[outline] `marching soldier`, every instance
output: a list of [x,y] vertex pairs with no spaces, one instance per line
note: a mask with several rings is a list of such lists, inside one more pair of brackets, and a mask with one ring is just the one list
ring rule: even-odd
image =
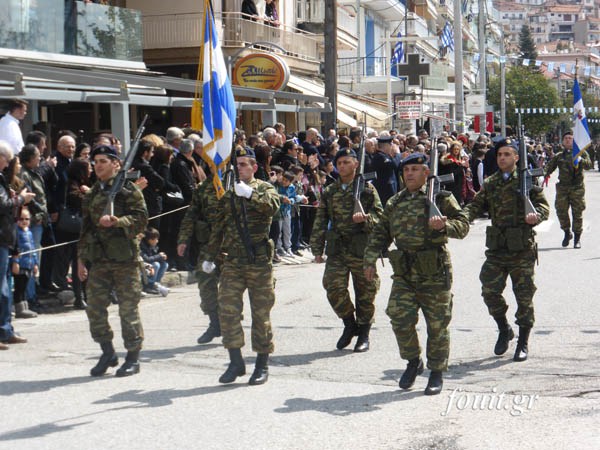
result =
[[[264,384],[268,379],[268,357],[274,350],[270,313],[275,301],[272,260],[274,251],[274,243],[268,238],[272,218],[278,210],[280,205],[278,193],[270,183],[254,178],[254,174],[258,168],[254,152],[250,149],[237,149],[236,154],[240,181],[235,183],[234,192],[228,190],[219,202],[217,222],[221,226],[212,228],[209,242],[206,253],[207,258],[202,264],[203,271],[210,274],[217,268],[215,262],[221,249],[225,256],[221,271],[219,291],[218,295],[219,315],[223,344],[228,350],[230,358],[230,365],[218,380],[222,383],[231,383],[246,372],[241,350],[244,345],[244,335],[242,325],[243,293],[248,288],[252,318],[252,348],[257,354],[255,369],[249,381],[251,385]],[[247,216],[246,224],[241,217],[244,208]]]
[[425,395],[433,395],[441,393],[443,382],[442,373],[447,370],[449,351],[449,335],[448,326],[451,320],[452,304],[451,284],[453,279],[450,255],[445,245],[449,237],[462,239],[468,233],[469,223],[454,197],[439,197],[438,206],[444,216],[427,217],[427,205],[426,183],[429,173],[425,155],[414,152],[402,162],[402,171],[405,188],[389,200],[380,221],[370,235],[364,259],[364,272],[368,281],[376,276],[375,264],[379,254],[394,241],[397,249],[389,251],[389,259],[394,271],[392,288],[386,312],[390,318],[399,347],[401,358],[408,360],[408,365],[399,382],[401,389],[409,389],[413,385],[417,375],[423,372],[423,362],[420,356],[421,351],[416,330],[419,308],[423,311],[428,330],[427,351],[427,366],[431,371]]
[[[593,169],[593,164],[585,150],[581,151],[578,156],[580,159],[576,167],[572,155],[574,137],[570,131],[564,134],[560,150],[547,164],[545,170],[545,184],[555,169],[559,168],[559,181],[556,185],[556,192],[555,207],[561,228],[564,232],[562,246],[567,247],[574,234],[574,248],[581,248],[580,240],[583,227],[583,212],[585,208],[585,197],[584,170]],[[571,231],[571,223],[568,210],[571,209],[573,235]]]
[[179,256],[183,257],[187,247],[194,238],[199,245],[198,268],[196,274],[201,302],[200,307],[203,313],[209,317],[209,325],[207,329],[197,340],[198,344],[210,343],[215,338],[221,336],[218,306],[218,286],[221,262],[219,256],[215,261],[216,268],[210,275],[199,269],[202,263],[207,258],[206,251],[211,231],[217,222],[218,216],[218,201],[212,180],[206,180],[198,186],[194,192],[191,203],[182,222],[179,234],[177,251]]
[[523,361],[527,359],[529,333],[534,324],[533,296],[536,290],[534,282],[534,264],[537,259],[537,249],[534,226],[548,218],[549,212],[549,205],[542,191],[531,190],[530,199],[536,211],[525,216],[525,204],[519,193],[519,183],[517,171],[518,151],[515,141],[508,139],[502,139],[495,144],[499,170],[484,181],[484,187],[465,209],[470,221],[480,216],[485,212],[489,213],[491,222],[486,231],[486,259],[479,274],[482,285],[482,296],[490,314],[498,324],[499,334],[494,350],[495,355],[502,355],[507,351],[510,340],[514,338],[514,333],[507,321],[506,314],[508,306],[502,294],[506,285],[506,278],[510,276],[517,303],[516,323],[519,327],[518,342],[513,361]]
[[[88,306],[86,310],[92,338],[101,345],[102,354],[96,366],[91,369],[91,376],[102,376],[109,367],[115,367],[119,362],[112,342],[113,334],[108,321],[108,308],[111,303],[111,292],[115,290],[119,300],[119,313],[121,320],[122,335],[127,354],[124,364],[117,371],[115,375],[121,377],[136,374],[140,371],[139,356],[144,336],[138,306],[141,295],[141,281],[138,234],[143,232],[147,224],[148,216],[142,192],[131,182],[127,181],[122,189],[117,195],[114,202],[114,215],[104,215],[110,189],[120,167],[118,154],[114,147],[102,145],[94,149],[91,156],[97,181],[83,200],[82,209],[82,227],[78,250],[78,275],[82,282],[88,278]],[[86,264],[91,266],[89,273]]]
[[[369,334],[375,311],[374,300],[379,287],[379,279],[376,274],[370,281],[365,278],[362,266],[362,261],[369,234],[379,219],[382,212],[382,207],[376,190],[372,185],[366,184],[360,198],[365,213],[354,213],[354,203],[353,188],[359,163],[355,151],[347,148],[339,150],[334,159],[339,175],[338,180],[326,188],[322,195],[314,225],[311,240],[311,247],[316,263],[324,263],[323,252],[327,255],[326,265],[323,277],[323,285],[327,292],[328,299],[336,314],[343,320],[344,330],[337,343],[337,348],[341,350],[350,344],[354,336],[358,336],[354,352],[366,352],[369,348]],[[356,308],[352,303],[348,290],[348,282],[351,273],[355,294]]]

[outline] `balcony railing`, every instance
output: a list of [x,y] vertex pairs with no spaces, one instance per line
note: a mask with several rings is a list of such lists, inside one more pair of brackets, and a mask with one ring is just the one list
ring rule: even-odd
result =
[[223,29],[223,34],[222,38],[224,46],[243,46],[254,42],[267,41],[278,45],[284,48],[287,54],[293,56],[308,60],[319,61],[319,41],[318,36],[293,27],[287,27],[283,25],[276,27],[271,26],[261,21],[255,21],[246,19],[239,13],[222,13]]
[[337,69],[339,78],[356,78],[368,76],[384,76],[388,75],[387,58],[381,57],[364,57],[362,58],[338,58],[338,64]]
[[12,0],[8,2],[2,1],[4,13],[0,14],[0,48],[114,59],[132,61],[142,61],[142,44],[141,15],[139,11],[98,4],[79,2],[66,2],[62,0]]

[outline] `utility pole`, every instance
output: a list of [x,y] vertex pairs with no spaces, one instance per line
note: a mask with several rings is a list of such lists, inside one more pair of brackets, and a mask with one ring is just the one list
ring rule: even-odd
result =
[[484,114],[480,118],[480,134],[484,134],[486,130],[487,94],[486,79],[486,25],[485,0],[478,0],[478,6],[479,10],[478,17],[479,43],[479,52],[480,56],[479,65],[480,91],[484,98]]
[[454,18],[453,30],[454,36],[454,54],[455,76],[455,122],[458,126],[456,131],[459,133],[464,133],[464,98],[463,75],[463,51],[462,28],[462,1],[454,0],[454,6],[453,10]]
[[325,95],[328,99],[331,105],[331,112],[326,112],[321,114],[322,124],[322,132],[324,136],[328,136],[328,130],[333,129],[337,130],[337,21],[336,0],[325,0],[324,40],[325,47],[324,64],[325,86]]
[[501,37],[500,44],[500,97],[501,119],[501,132],[502,136],[506,137],[506,94],[505,71],[506,69],[504,59],[505,55],[504,42],[504,33],[501,23],[500,25],[501,28],[500,33]]

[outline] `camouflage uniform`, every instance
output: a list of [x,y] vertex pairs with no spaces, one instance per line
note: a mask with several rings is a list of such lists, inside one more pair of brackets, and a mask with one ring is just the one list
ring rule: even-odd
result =
[[[242,326],[243,292],[248,288],[252,318],[252,326],[251,337],[253,350],[258,353],[272,353],[274,349],[270,317],[270,312],[275,300],[272,264],[274,245],[268,238],[272,217],[278,211],[280,204],[277,192],[271,183],[253,179],[247,183],[254,191],[250,199],[237,197],[232,191],[227,191],[219,203],[217,222],[223,225],[212,229],[207,251],[207,260],[215,261],[221,249],[225,255],[220,278],[220,287],[218,295],[219,315],[224,348],[237,349],[244,347],[244,335]],[[246,250],[236,224],[236,215],[239,219],[241,201],[246,205],[248,230],[256,257],[254,262],[249,261]],[[235,210],[232,210],[232,196],[235,204]]]
[[99,225],[99,220],[104,214],[104,209],[108,200],[108,193],[114,177],[103,186],[100,182],[96,182],[92,189],[84,198],[82,206],[82,227],[77,256],[85,263],[91,264],[87,286],[88,294],[87,300],[88,304],[86,311],[90,325],[91,334],[94,341],[104,344],[112,341],[113,334],[108,321],[108,307],[111,303],[111,291],[115,291],[119,300],[119,313],[121,321],[122,335],[125,347],[129,351],[138,351],[142,348],[143,331],[138,308],[141,292],[141,281],[138,234],[143,232],[147,224],[148,215],[142,193],[133,183],[127,182],[121,191],[117,194],[114,204],[114,215],[119,218],[115,226],[106,228]]
[[586,151],[582,151],[579,155],[581,159],[577,168],[574,167],[572,157],[572,151],[560,146],[561,151],[554,156],[547,164],[545,170],[545,175],[549,177],[558,167],[559,171],[559,181],[556,185],[556,192],[555,207],[562,231],[570,232],[571,226],[569,215],[569,207],[573,217],[572,230],[575,234],[581,234],[583,229],[583,212],[585,209],[585,198],[584,171],[593,168],[593,164]]
[[201,301],[199,306],[205,315],[217,314],[218,309],[218,286],[221,262],[219,257],[216,262],[217,267],[210,275],[200,269],[201,263],[209,258],[206,253],[211,231],[218,219],[218,201],[212,180],[207,180],[198,186],[194,192],[191,203],[181,224],[178,239],[178,244],[185,244],[189,245],[192,238],[199,244],[199,262],[196,274]]
[[[519,185],[517,170],[514,170],[508,179],[504,181],[502,172],[497,172],[485,180],[483,188],[465,209],[470,221],[488,211],[491,219],[491,224],[486,231],[486,259],[479,274],[482,285],[482,296],[491,316],[497,319],[505,316],[508,306],[502,294],[506,285],[506,278],[510,276],[517,303],[516,322],[520,327],[529,328],[533,327],[534,319],[533,296],[536,290],[534,282],[534,264],[537,258],[537,248],[533,227],[524,221],[524,202],[518,193]],[[547,219],[549,214],[549,205],[543,193],[532,190],[529,195],[539,217],[539,222]]]
[[352,274],[356,305],[356,322],[360,325],[372,324],[375,308],[374,302],[379,286],[379,279],[377,275],[373,281],[366,281],[362,263],[366,244],[370,233],[382,214],[383,210],[377,191],[371,184],[366,184],[365,189],[361,195],[361,201],[364,211],[370,216],[365,223],[354,223],[352,219],[354,208],[353,186],[354,181],[344,188],[339,178],[323,192],[312,231],[311,248],[313,255],[320,256],[324,253],[328,256],[323,277],[323,285],[327,292],[328,299],[336,314],[343,319],[354,315],[355,309],[348,291],[349,274]]
[[469,227],[468,221],[454,197],[439,197],[439,209],[448,218],[445,229],[438,231],[430,229],[428,223],[428,210],[426,202],[426,187],[424,186],[414,194],[405,189],[391,198],[388,202],[382,217],[370,236],[364,259],[364,267],[374,267],[380,252],[388,248],[391,243],[395,242],[397,249],[389,251],[389,258],[394,271],[392,288],[386,312],[390,318],[402,359],[411,360],[420,357],[421,351],[416,330],[419,308],[422,309],[427,325],[427,367],[433,371],[447,371],[449,348],[449,335],[448,326],[451,319],[452,305],[451,285],[452,281],[452,271],[450,255],[446,247],[448,237],[461,239],[468,233]]

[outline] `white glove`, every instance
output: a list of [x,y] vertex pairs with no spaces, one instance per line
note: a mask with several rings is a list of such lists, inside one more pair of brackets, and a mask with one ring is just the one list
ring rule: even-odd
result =
[[244,197],[248,199],[250,199],[252,195],[253,189],[244,182],[240,181],[235,183],[234,187],[236,195],[240,197]]
[[216,269],[216,265],[214,262],[210,261],[203,261],[202,265],[202,269],[204,273],[210,274]]
[[308,199],[307,198],[305,195],[298,195],[295,197],[295,201],[299,203],[301,203]]

